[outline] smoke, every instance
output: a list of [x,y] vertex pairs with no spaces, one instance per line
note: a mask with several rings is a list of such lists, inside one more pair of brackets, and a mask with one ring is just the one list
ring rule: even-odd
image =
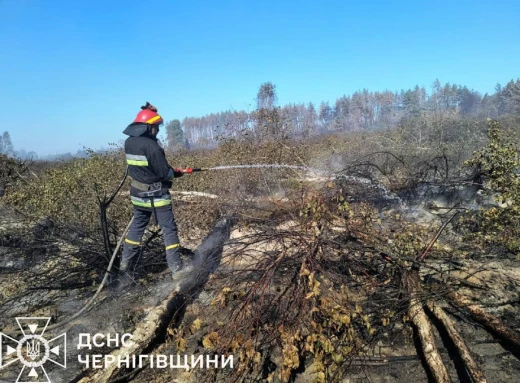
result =
[[[331,177],[333,176],[333,172],[305,166],[278,164],[253,164],[249,165],[226,165],[209,168],[208,170],[248,169],[260,168],[281,169],[291,169],[300,170],[313,173],[316,175]],[[342,174],[338,176],[334,176],[336,179],[341,178],[347,181],[352,181],[362,185],[366,188],[376,190],[381,197],[385,200],[392,201],[396,201],[402,209],[406,208],[404,201],[398,196],[383,185],[366,178]],[[342,167],[337,157],[334,166],[338,169]]]
[[405,209],[406,205],[402,199],[397,195],[389,190],[383,185],[365,178],[355,176],[345,175],[341,175],[337,178],[343,178],[348,181],[353,181],[361,184],[368,189],[373,189],[377,190],[382,198],[386,200],[395,201],[399,204],[400,208]]

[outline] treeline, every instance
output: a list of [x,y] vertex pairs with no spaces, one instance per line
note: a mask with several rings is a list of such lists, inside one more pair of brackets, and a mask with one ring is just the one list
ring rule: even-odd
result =
[[65,153],[52,155],[40,156],[34,151],[29,151],[29,152],[24,149],[19,150],[15,150],[9,132],[5,131],[0,137],[0,155],[2,155],[13,158],[17,158],[21,160],[37,160],[46,161],[67,160],[75,158],[85,158],[89,156],[87,150],[78,150],[75,154],[69,153],[71,152]]
[[381,92],[371,92],[365,89],[339,98],[332,105],[324,101],[317,107],[311,103],[292,104],[277,106],[276,86],[269,82],[262,84],[257,94],[257,109],[251,112],[241,111],[227,111],[199,117],[185,117],[182,121],[174,120],[166,125],[168,147],[184,146],[188,147],[213,147],[218,137],[237,137],[246,135],[260,137],[281,134],[292,137],[316,135],[331,132],[369,130],[396,127],[404,120],[427,114],[438,118],[458,116],[462,118],[483,117],[498,118],[505,115],[520,115],[520,79],[510,81],[503,87],[498,84],[493,94],[482,94],[465,86],[447,83],[442,85],[438,79],[433,84],[430,93],[423,87],[416,86],[415,88],[398,92],[385,91]]
[[38,159],[37,153],[33,151],[28,152],[23,149],[19,151],[15,150],[9,132],[5,131],[0,137],[0,155],[4,155],[8,157],[13,157],[18,158],[23,160],[27,159],[31,159],[33,160]]
[[11,138],[8,131],[5,131],[0,137],[0,154],[11,156],[15,155],[15,151],[12,142]]

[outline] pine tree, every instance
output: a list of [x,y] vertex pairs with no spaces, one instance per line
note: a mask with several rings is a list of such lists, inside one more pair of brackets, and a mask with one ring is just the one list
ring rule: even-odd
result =
[[13,156],[15,154],[14,152],[14,148],[10,137],[9,132],[5,131],[1,137],[0,150],[1,153],[9,156]]
[[185,143],[184,136],[184,132],[182,129],[180,121],[178,119],[174,119],[166,124],[167,146],[169,149],[173,149],[182,147]]

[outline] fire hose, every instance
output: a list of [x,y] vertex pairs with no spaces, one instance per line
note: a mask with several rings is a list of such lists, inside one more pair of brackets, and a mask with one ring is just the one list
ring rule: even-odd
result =
[[[62,321],[47,327],[47,330],[58,328],[68,323],[77,318],[89,308],[90,308],[100,293],[106,283],[115,259],[118,252],[134,218],[132,217],[121,236],[113,253],[103,279],[94,295],[82,309],[70,317]],[[287,168],[304,168],[304,167],[292,165],[270,164],[259,164],[257,165],[239,165],[221,166],[210,168],[193,168],[189,167],[184,169],[181,168],[177,169],[184,174],[190,174],[195,172],[199,172],[211,170],[220,170],[238,168],[255,168],[259,167],[276,168],[284,167]],[[124,177],[116,190],[109,199],[105,207],[111,203],[122,187],[128,175],[128,168],[127,166]],[[13,336],[20,335],[22,331],[17,331],[7,335]]]
[[[46,327],[46,330],[51,330],[62,326],[72,321],[77,318],[88,309],[90,308],[100,293],[107,281],[111,271],[113,264],[121,246],[125,236],[129,230],[134,218],[133,216],[128,223],[125,229],[120,237],[116,247],[113,253],[103,279],[97,289],[94,295],[84,307],[73,315],[62,321]],[[116,190],[108,201],[108,204],[110,204],[123,185],[128,175],[128,167],[127,167],[123,178]],[[199,172],[209,170],[208,168],[188,168],[182,169],[182,173],[190,174],[194,172]],[[21,335],[21,331],[17,331],[5,335],[13,336]]]

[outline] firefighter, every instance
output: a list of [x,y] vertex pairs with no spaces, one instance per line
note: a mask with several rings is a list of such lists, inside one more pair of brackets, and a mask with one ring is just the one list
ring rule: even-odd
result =
[[164,122],[156,107],[147,102],[141,109],[132,123],[122,132],[129,136],[125,142],[125,152],[129,175],[131,179],[130,198],[134,208],[134,220],[125,238],[120,270],[125,274],[122,285],[126,285],[130,282],[128,278],[129,272],[134,267],[136,256],[140,249],[142,237],[151,217],[161,228],[163,233],[167,264],[175,280],[180,271],[188,271],[192,269],[192,264],[184,265],[180,257],[180,247],[176,224],[172,208],[172,202],[169,190],[174,179],[183,176],[183,168],[173,168],[168,164],[164,151],[158,142],[157,137],[160,127]]

